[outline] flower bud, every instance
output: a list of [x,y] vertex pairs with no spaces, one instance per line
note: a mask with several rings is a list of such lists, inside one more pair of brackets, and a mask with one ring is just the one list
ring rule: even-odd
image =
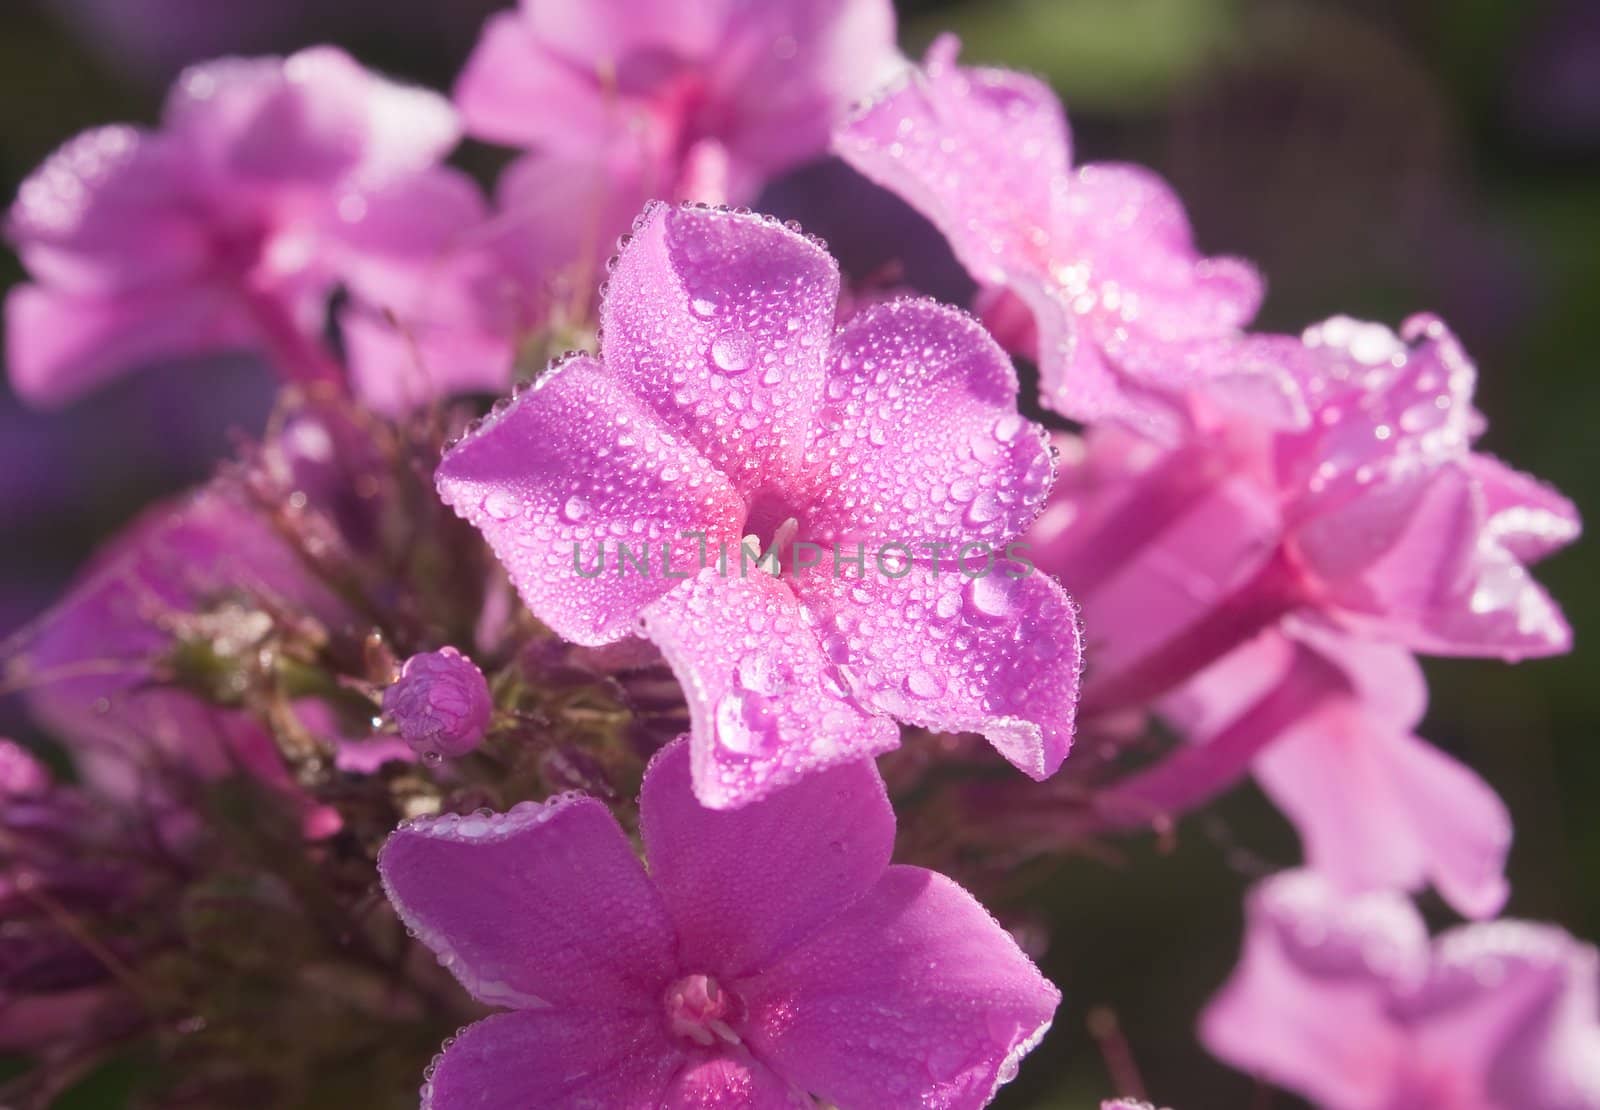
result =
[[383,712],[413,749],[424,757],[461,756],[473,750],[483,739],[491,718],[492,704],[487,683],[479,667],[450,646],[437,651],[413,655],[402,666],[399,679],[383,693]]

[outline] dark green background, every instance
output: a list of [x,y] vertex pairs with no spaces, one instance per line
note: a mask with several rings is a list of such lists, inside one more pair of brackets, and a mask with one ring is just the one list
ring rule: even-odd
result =
[[[1078,158],[1139,160],[1171,178],[1188,203],[1202,246],[1257,259],[1271,283],[1262,326],[1290,330],[1338,311],[1394,322],[1415,310],[1437,310],[1456,328],[1481,367],[1480,406],[1492,421],[1483,447],[1555,483],[1600,520],[1600,460],[1593,424],[1600,411],[1594,335],[1600,312],[1600,5],[1581,3],[1175,0],[976,0],[903,4],[903,44],[916,52],[942,27],[961,32],[969,59],[1014,65],[1047,75],[1068,103]],[[1051,946],[1044,963],[1067,997],[1054,1031],[1001,1101],[1005,1106],[1087,1107],[1112,1088],[1085,1019],[1095,1006],[1114,1012],[1152,1096],[1183,1109],[1294,1106],[1211,1063],[1193,1042],[1192,1016],[1229,969],[1238,943],[1240,896],[1250,876],[1294,861],[1293,836],[1253,789],[1241,789],[1212,818],[1185,823],[1175,854],[1135,844],[1124,863],[1070,860],[1050,884]],[[8,1],[0,10],[0,191],[10,197],[21,177],[65,137],[98,121],[153,119],[165,84],[183,53],[254,52],[336,40],[376,66],[443,88],[459,66],[489,0],[188,1],[208,19],[188,20],[173,0],[98,0],[131,26],[157,27],[158,56],[144,56],[85,33],[80,12],[96,4]],[[1579,651],[1566,658],[1511,667],[1472,661],[1430,661],[1433,702],[1423,734],[1480,770],[1500,790],[1517,819],[1511,914],[1554,920],[1589,938],[1600,936],[1600,823],[1593,814],[1600,783],[1600,686],[1590,674],[1591,630],[1600,628],[1600,598],[1588,545],[1581,543],[1539,570],[1578,630]],[[0,407],[0,632],[38,608],[91,547],[153,496],[191,480],[226,449],[228,426],[251,427],[266,393],[249,366],[211,367],[152,401],[135,387],[118,387],[65,414],[34,418]],[[79,1093],[75,1106],[114,1106],[115,1074]],[[6,255],[0,283],[19,276]]]

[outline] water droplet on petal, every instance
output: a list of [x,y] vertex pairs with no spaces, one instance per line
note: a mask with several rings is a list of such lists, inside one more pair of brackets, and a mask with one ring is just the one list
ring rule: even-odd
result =
[[512,494],[503,490],[496,490],[489,493],[485,498],[483,504],[483,511],[490,517],[496,520],[504,521],[512,519],[517,516],[519,507],[517,500]]
[[561,514],[562,518],[570,523],[576,523],[582,521],[589,515],[590,509],[588,502],[581,497],[575,495],[568,498],[562,507]]
[[944,693],[944,681],[931,671],[919,671],[912,672],[906,679],[906,688],[913,695],[923,698],[932,698]]
[[719,334],[713,341],[711,349],[712,360],[718,369],[727,374],[739,374],[749,369],[754,357],[754,342],[747,332],[737,329],[730,329]]
[[762,754],[770,748],[776,738],[776,723],[770,703],[762,695],[730,693],[719,699],[715,713],[716,740],[721,747],[735,755],[754,756]]

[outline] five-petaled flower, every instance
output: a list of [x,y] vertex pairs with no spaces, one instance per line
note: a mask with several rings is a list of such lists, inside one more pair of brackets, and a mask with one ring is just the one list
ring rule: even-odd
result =
[[1290,872],[1265,881],[1250,895],[1246,938],[1240,965],[1201,1018],[1201,1037],[1216,1055],[1332,1110],[1463,1110],[1593,1110],[1600,1105],[1600,1029],[1595,1000],[1600,981],[1600,962],[1595,949],[1550,926],[1510,920],[1459,926],[1429,942],[1426,926],[1409,900],[1380,892],[1354,898],[1311,872]]
[[832,768],[738,811],[707,810],[692,796],[687,745],[681,739],[659,753],[646,773],[639,804],[648,875],[606,806],[580,794],[520,805],[503,815],[438,816],[405,824],[387,841],[378,863],[387,893],[406,923],[479,1000],[512,1009],[464,1029],[434,1063],[424,1089],[423,1110],[485,1110],[555,1104],[634,1108],[736,1106],[765,1110],[807,1106],[807,1092],[845,1110],[910,1105],[981,1107],[1047,1030],[1060,995],[970,894],[936,872],[889,864],[896,823],[881,780],[869,761]]
[[[980,731],[1012,762],[1037,779],[1053,773],[1070,745],[1079,665],[1078,630],[1073,603],[1052,579],[1013,559],[958,566],[964,544],[1002,548],[1036,515],[1052,480],[1052,459],[1043,431],[1017,415],[1012,364],[973,319],[929,300],[906,300],[869,307],[834,334],[839,271],[823,247],[774,221],[735,212],[659,205],[647,210],[610,276],[600,359],[577,356],[549,372],[447,453],[437,475],[443,498],[482,531],[535,614],[567,639],[597,645],[643,629],[680,676],[692,713],[696,791],[709,806],[739,805],[815,769],[884,751],[898,742],[893,718],[934,729]],[[606,541],[626,540],[664,566],[641,572],[626,562],[589,577],[579,571],[578,550]],[[762,552],[776,549],[779,575],[751,569],[741,557],[696,563],[706,541],[736,550],[747,535]],[[874,557],[887,542],[903,544],[888,561]],[[800,544],[830,553],[811,563]]]
[[437,164],[458,141],[458,124],[449,103],[434,93],[381,80],[335,48],[319,47],[284,58],[228,58],[187,69],[169,93],[159,131],[115,124],[88,131],[65,144],[23,184],[6,228],[33,279],[6,297],[7,361],[14,388],[36,404],[61,404],[119,374],[167,359],[245,348],[269,356],[281,373],[296,379],[337,379],[342,372],[320,340],[331,293],[338,283],[380,301],[413,286],[439,250],[438,222],[475,203],[476,186],[465,176]]
[[1060,104],[1044,82],[1012,71],[956,66],[958,41],[948,34],[932,44],[922,68],[875,99],[836,133],[833,147],[853,167],[910,202],[938,226],[975,279],[1020,300],[1031,316],[1044,404],[1078,420],[1122,419],[1169,431],[1181,413],[1170,395],[1211,373],[1230,374],[1230,365],[1210,345],[1249,323],[1261,298],[1261,281],[1251,266],[1232,258],[1203,258],[1195,249],[1183,207],[1165,183],[1144,168],[1115,164],[1071,165],[1071,141]]

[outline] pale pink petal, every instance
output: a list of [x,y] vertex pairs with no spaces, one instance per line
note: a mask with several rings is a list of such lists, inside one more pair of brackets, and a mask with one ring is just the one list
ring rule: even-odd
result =
[[686,1056],[668,1040],[658,1014],[618,1014],[595,1009],[562,1007],[497,1014],[461,1030],[436,1060],[422,1091],[421,1110],[521,1110],[543,1106],[601,1107],[617,1110],[657,1110]]
[[696,446],[748,496],[766,485],[783,487],[797,471],[811,421],[819,406],[839,287],[838,267],[821,245],[763,216],[654,205],[646,212],[612,270],[602,314],[602,357],[616,378],[659,414],[660,420]]
[[507,814],[419,818],[396,829],[382,849],[378,868],[390,901],[408,926],[480,1001],[526,1009],[546,1005],[566,1009],[659,1012],[659,995],[674,972],[674,937],[661,902],[618,824],[601,801],[568,794],[542,804],[522,802]]
[[651,874],[677,928],[681,966],[724,981],[760,970],[814,932],[873,886],[889,863],[896,822],[881,779],[869,760],[816,773],[755,803],[733,811],[714,811],[700,804],[692,794],[689,745],[680,739],[656,756],[647,771],[641,795],[641,827]]
[[1466,463],[1483,492],[1488,518],[1488,528],[1497,542],[1522,563],[1531,563],[1572,542],[1580,533],[1581,527],[1576,506],[1552,487],[1531,476],[1515,470],[1489,455],[1473,454]]
[[1004,757],[1036,780],[1053,775],[1071,747],[1082,658],[1081,633],[1075,605],[1058,583],[1029,565],[996,556],[987,567],[980,556],[967,564],[971,577],[949,562],[936,571],[925,563],[870,566],[864,577],[833,575],[825,565],[802,578],[800,589],[807,606],[818,615],[828,657],[841,664],[854,691],[869,705],[900,720],[937,730],[981,732]]
[[[695,570],[697,543],[680,535],[688,529],[706,532],[712,544],[736,539],[744,508],[725,478],[614,379],[606,366],[580,355],[543,375],[535,385],[495,412],[446,453],[436,476],[441,497],[483,533],[533,613],[567,639],[590,645],[608,642],[634,631],[641,609],[680,583],[662,572],[663,551],[669,551],[672,570],[679,575]],[[649,569],[622,562],[617,544],[626,542],[636,562],[642,555]]]
[[1000,549],[1038,514],[1053,477],[1052,459],[1044,430],[1017,414],[1017,380],[1009,359],[971,316],[929,300],[903,300],[871,306],[851,319],[835,340],[824,402],[807,451],[806,464],[819,486],[803,521],[802,538],[822,543],[866,541],[873,550],[883,541],[945,541],[953,562],[959,542],[974,542]]
[[1227,1063],[1330,1108],[1353,1110],[1383,1106],[1410,1049],[1402,1032],[1385,1011],[1394,985],[1421,979],[1428,959],[1426,926],[1409,902],[1397,895],[1376,893],[1352,898],[1310,872],[1291,872],[1269,879],[1250,893],[1244,951],[1231,979],[1211,1001],[1201,1017],[1200,1036],[1208,1049]]
[[1351,891],[1379,889],[1415,890],[1431,882],[1458,911],[1470,917],[1488,917],[1499,911],[1509,893],[1503,872],[1511,835],[1510,816],[1494,791],[1472,771],[1413,735],[1391,728],[1353,704],[1316,714],[1288,732],[1256,760],[1255,773],[1270,796],[1294,823],[1304,841],[1307,863]]
[[[599,74],[571,62],[537,42],[520,13],[501,12],[490,18],[455,87],[453,96],[468,132],[484,140],[522,146],[553,144],[565,151],[593,145],[598,136],[614,133],[617,121],[598,85]],[[550,111],[549,105],[560,105],[560,111]]]
[[812,772],[872,756],[897,746],[900,733],[894,723],[863,708],[849,695],[787,583],[753,565],[741,569],[739,550],[731,551],[725,571],[718,566],[714,563],[651,606],[644,614],[644,628],[673,668],[686,694],[692,721],[691,761],[696,795],[703,804],[720,809],[745,805]]
[[33,405],[54,406],[65,404],[127,370],[150,366],[163,361],[239,349],[249,346],[255,333],[237,304],[222,290],[199,285],[80,296],[39,285],[24,284],[13,287],[5,297],[6,360],[13,388]]
[[811,1110],[816,1104],[802,1092],[797,1091],[762,1063],[741,1054],[693,1058],[675,1077],[660,1104],[660,1110]]
[[873,889],[832,924],[763,974],[732,985],[750,1008],[746,1029],[753,1050],[803,1089],[843,1107],[932,1105],[955,1110],[986,1105],[999,1085],[1013,1078],[1022,1059],[1045,1034],[1061,997],[1010,937],[969,894],[944,876],[917,868],[893,865]]
[[172,284],[194,278],[207,264],[209,247],[199,223],[187,209],[189,187],[181,151],[165,137],[126,125],[110,125],[83,132],[60,147],[23,182],[8,216],[6,231],[34,279],[82,294],[101,293],[152,283]]
[[1396,1000],[1395,1012],[1414,1026],[1417,1055],[1428,1062],[1434,1074],[1452,1075],[1468,1089],[1481,1088],[1486,1104],[1530,1110],[1593,1110],[1600,1105],[1600,964],[1595,948],[1552,926],[1510,920],[1456,927],[1437,938],[1427,981]]

